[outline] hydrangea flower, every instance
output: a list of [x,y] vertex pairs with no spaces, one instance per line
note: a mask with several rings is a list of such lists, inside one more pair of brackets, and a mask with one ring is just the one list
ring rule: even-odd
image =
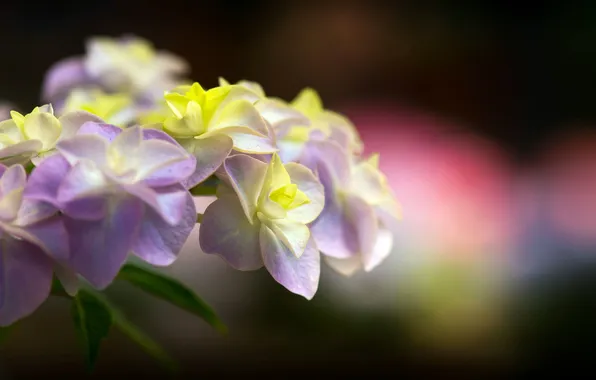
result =
[[59,263],[68,259],[68,241],[65,228],[54,207],[29,200],[23,196],[27,185],[26,170],[20,165],[14,165],[8,168],[0,164],[0,326],[6,326],[30,314],[38,308],[49,295],[54,269],[64,279],[65,289],[73,291],[70,279],[77,279]]
[[65,113],[79,110],[83,110],[97,116],[109,124],[123,127],[131,125],[135,120],[137,111],[135,106],[134,99],[129,95],[125,93],[118,93],[108,94],[97,88],[89,90],[79,89],[74,89],[67,98],[61,113]]
[[59,154],[44,160],[31,174],[27,197],[51,203],[62,211],[69,234],[70,254],[68,263],[81,275],[97,288],[105,288],[114,278],[130,252],[153,265],[164,266],[173,262],[196,222],[196,211],[191,195],[179,184],[195,171],[196,160],[166,134],[155,129],[144,129],[138,126],[122,129],[107,124],[85,123],[75,136],[57,143]]
[[30,114],[23,115],[15,111],[10,111],[11,119],[0,122],[0,162],[6,165],[18,164],[25,164],[31,160],[36,166],[44,158],[52,154],[57,143],[62,140],[74,135],[81,125],[89,121],[102,121],[93,115],[84,111],[67,112],[59,118],[55,118],[53,109],[50,104],[35,108]]
[[393,233],[401,216],[401,209],[387,183],[386,177],[378,170],[378,154],[365,159],[352,156],[334,141],[322,141],[313,143],[314,148],[310,150],[311,165],[315,167],[321,181],[325,188],[325,207],[320,216],[310,227],[317,245],[326,258],[330,266],[342,274],[350,275],[362,267],[365,271],[371,271],[385,259],[391,251],[393,240]]
[[199,234],[200,246],[205,253],[219,255],[234,268],[241,270],[255,270],[265,266],[274,279],[292,292],[311,300],[317,290],[320,272],[320,255],[307,225],[315,220],[323,208],[325,202],[323,188],[321,184],[309,169],[296,163],[283,164],[276,153],[267,164],[253,157],[242,154],[235,154],[226,159],[223,166],[226,175],[224,180],[218,189],[218,199],[208,206],[203,217]]
[[170,53],[162,51],[156,51],[150,42],[136,36],[124,36],[120,38],[96,37],[89,39],[86,43],[86,56],[69,58],[55,64],[48,72],[45,79],[43,91],[43,99],[55,103],[65,98],[72,89],[91,86],[99,86],[107,92],[124,92],[149,101],[153,101],[162,97],[164,91],[174,87],[182,82],[180,76],[186,74],[189,70],[187,63],[182,59]]
[[198,184],[213,174],[221,165],[232,150],[244,153],[255,154],[269,154],[277,151],[274,136],[271,128],[259,113],[254,104],[259,98],[255,93],[240,86],[230,85],[216,87],[206,91],[197,83],[190,86],[181,86],[171,92],[166,93],[165,100],[169,110],[169,115],[164,115],[163,130],[173,137],[189,152],[196,156],[197,162],[196,171],[187,183],[188,188]]

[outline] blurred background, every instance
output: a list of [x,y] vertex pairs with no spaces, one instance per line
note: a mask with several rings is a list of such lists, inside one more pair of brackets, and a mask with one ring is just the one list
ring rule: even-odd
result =
[[[26,112],[38,104],[44,72],[59,59],[83,53],[87,36],[135,34],[189,60],[193,78],[208,88],[216,85],[219,75],[231,81],[246,79],[260,82],[268,94],[290,100],[306,85],[319,90],[326,107],[347,114],[357,126],[369,152],[380,151],[381,165],[404,208],[404,221],[391,256],[374,271],[345,278],[324,267],[318,295],[309,302],[277,285],[264,270],[244,273],[229,269],[220,259],[201,254],[195,230],[179,260],[165,271],[179,277],[214,307],[231,331],[223,338],[198,319],[123,284],[115,284],[108,292],[131,318],[155,337],[184,366],[181,376],[258,374],[263,376],[408,374],[420,376],[446,373],[472,377],[549,371],[577,364],[591,364],[596,353],[596,27],[596,2],[573,1],[526,5],[518,2],[368,1],[144,1],[90,1],[11,2],[1,5],[0,42],[0,97]],[[86,375],[66,302],[52,298],[33,316],[21,322],[0,352],[0,379],[18,379],[36,375]],[[158,365],[115,330],[102,348],[94,379],[119,373],[166,377]],[[203,209],[208,200],[197,200]]]

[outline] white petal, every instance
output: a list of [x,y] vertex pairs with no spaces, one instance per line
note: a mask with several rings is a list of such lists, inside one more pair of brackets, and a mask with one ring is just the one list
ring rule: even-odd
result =
[[85,122],[105,123],[102,119],[86,111],[79,110],[66,113],[59,118],[62,128],[62,132],[60,137],[60,141],[61,140],[74,136],[83,124],[87,123]]
[[258,199],[261,192],[267,171],[267,164],[256,159],[246,155],[239,154],[228,157],[225,161],[223,166],[230,181],[230,184],[237,194],[243,209],[249,221],[252,223],[258,204]]
[[362,261],[364,265],[364,270],[368,272],[372,270],[377,266],[391,253],[393,245],[393,235],[390,231],[383,229],[379,229],[373,250],[369,253],[363,253],[362,257]]
[[299,258],[303,254],[310,237],[310,229],[304,224],[284,219],[280,219],[276,220],[271,220],[270,227],[278,238],[286,245],[295,256]]
[[52,148],[55,144],[60,136],[62,129],[59,120],[50,113],[41,112],[37,113],[32,113],[26,116],[23,130],[27,138],[42,141],[42,149],[46,150]]
[[254,105],[249,101],[241,99],[229,103],[224,106],[223,107],[217,116],[217,118],[213,118],[209,124],[208,129],[210,131],[230,127],[247,127],[256,131],[264,136],[268,135],[267,125]]

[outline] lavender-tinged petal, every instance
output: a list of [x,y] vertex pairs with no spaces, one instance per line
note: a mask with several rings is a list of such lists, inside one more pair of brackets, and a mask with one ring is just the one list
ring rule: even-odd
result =
[[[348,151],[332,141],[327,140],[325,141],[312,141],[307,144],[307,151],[301,156],[301,163],[313,170],[321,171],[323,167],[329,173],[332,183],[328,184],[338,188],[346,188],[349,184],[351,173],[350,159]],[[329,185],[324,183],[326,187]]]
[[230,184],[237,194],[240,202],[247,218],[252,224],[258,203],[259,196],[262,190],[265,177],[267,173],[267,164],[259,160],[245,155],[240,154],[231,156],[224,162],[224,168],[230,183]]
[[301,160],[302,153],[304,149],[305,144],[301,142],[287,141],[281,140],[277,142],[277,146],[279,149],[278,153],[283,163],[298,162]]
[[107,187],[108,182],[106,178],[99,168],[91,162],[87,161],[80,161],[69,171],[67,175],[63,178],[57,193],[57,202],[62,205],[80,198],[95,197],[101,195]]
[[245,216],[242,208],[236,197],[226,197],[217,200],[209,205],[205,210],[199,232],[199,238],[201,249],[208,254],[218,254],[232,267],[239,270],[255,270],[260,268],[264,265],[260,254],[259,235],[259,224],[251,225]]
[[236,132],[226,133],[233,141],[235,150],[245,153],[254,153],[258,154],[269,153],[273,153],[279,151],[275,144],[270,137],[264,137],[251,134],[242,133]]
[[25,198],[47,202],[57,206],[57,200],[58,190],[64,178],[68,173],[71,167],[64,157],[60,155],[55,155],[44,160],[30,175],[24,193]]
[[53,205],[49,203],[32,199],[23,198],[16,220],[13,223],[18,226],[26,226],[48,218],[52,216],[58,212],[58,209]]
[[0,176],[2,176],[8,168],[7,166],[0,163]]
[[332,257],[326,256],[325,255],[324,259],[331,268],[337,272],[347,277],[351,276],[362,267],[362,263],[359,256],[354,256],[340,259]]
[[172,226],[164,222],[160,216],[151,210],[146,211],[141,227],[138,238],[134,244],[132,249],[133,253],[145,261],[153,265],[160,266],[167,266],[174,262],[196,223],[197,214],[194,201],[190,194],[186,191],[186,202],[181,220],[177,225]]
[[69,255],[68,234],[64,225],[63,217],[56,215],[55,216],[33,224],[23,227],[23,230],[36,238],[36,240],[42,249],[55,260],[60,260],[64,261],[68,259]]
[[69,138],[77,134],[81,127],[87,123],[92,123],[101,124],[105,123],[102,119],[97,116],[85,111],[78,110],[76,111],[68,112],[63,115],[59,118],[62,128],[62,133],[61,133],[59,141],[64,139]]
[[310,226],[312,235],[321,252],[327,256],[343,259],[359,254],[358,239],[356,235],[356,229],[347,218],[339,202],[331,197],[327,197],[324,209],[320,215]]
[[79,57],[69,58],[58,62],[49,69],[44,81],[42,98],[47,101],[52,101],[57,97],[65,95],[68,90],[80,85],[89,83],[90,79],[85,69],[83,59]]
[[65,219],[67,229],[69,233],[71,256],[69,262],[70,266],[97,288],[102,289],[106,287],[112,282],[126,259],[127,255],[137,238],[143,215],[144,207],[142,202],[131,196],[117,201],[113,200],[114,204],[109,208],[113,211],[108,214],[106,218],[100,221],[83,221],[70,218]]
[[378,228],[378,220],[373,208],[363,200],[360,196],[350,194],[345,197],[345,213],[348,218],[355,227],[358,240],[360,253],[364,263],[369,262],[373,253],[375,246],[379,229]]
[[72,218],[81,220],[92,221],[96,221],[104,218],[107,212],[108,200],[104,195],[98,195],[96,196],[87,196],[84,198],[71,200],[62,205],[62,210],[64,213]]
[[64,140],[57,144],[57,149],[65,157],[67,161],[73,165],[82,160],[87,160],[92,162],[100,167],[105,167],[107,164],[107,156],[108,142],[102,137],[95,135],[79,134],[69,139]]
[[323,210],[325,202],[325,194],[324,187],[311,170],[302,165],[294,163],[289,163],[284,166],[290,176],[292,183],[296,184],[299,190],[303,192],[309,199],[309,203],[303,205],[288,211],[287,215],[289,219],[306,224],[315,220]]
[[7,237],[3,237],[0,246],[0,326],[7,326],[18,320],[31,314],[44,302],[49,295],[52,281],[52,263],[38,247],[28,242]]
[[1,194],[5,195],[14,190],[20,189],[24,188],[27,180],[27,176],[24,168],[20,165],[15,165],[10,167],[5,171],[0,179],[0,190]]
[[90,122],[86,122],[78,129],[77,135],[97,135],[111,142],[122,132],[122,129],[116,126],[110,124],[104,123]]
[[[181,163],[187,162],[190,156],[182,147],[160,140],[151,140],[149,141],[144,141],[142,145],[134,152],[134,159],[136,162],[136,168],[137,178],[140,180],[151,178],[154,173],[161,171],[170,172],[172,178],[178,179],[177,183],[186,179],[193,171],[188,171],[185,173],[175,173],[173,170]],[[125,153],[126,149],[120,152]]]
[[300,295],[309,300],[313,298],[318,288],[320,273],[320,254],[314,242],[314,240],[310,239],[303,254],[298,258],[276,237],[274,232],[262,223],[260,230],[260,243],[263,260],[265,266],[275,280],[292,292]]
[[130,194],[141,200],[153,209],[165,222],[171,226],[178,224],[181,220],[184,214],[188,191],[176,186],[176,190],[171,191],[167,191],[167,189],[161,189],[161,192],[157,191],[160,189],[152,189],[140,184],[134,184],[132,185],[123,185],[123,188]]
[[186,188],[191,188],[201,183],[215,173],[221,166],[232,150],[233,142],[227,135],[217,134],[208,138],[202,139],[191,139],[183,142],[183,146],[196,157],[196,166],[194,171],[189,178],[182,182]]
[[364,266],[364,270],[368,272],[372,270],[377,266],[391,253],[393,246],[393,234],[389,231],[381,228],[378,232],[373,249],[368,255],[363,253],[362,257],[362,261]]

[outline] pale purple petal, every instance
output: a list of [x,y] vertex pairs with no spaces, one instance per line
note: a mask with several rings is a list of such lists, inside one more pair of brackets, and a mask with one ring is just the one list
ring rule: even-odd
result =
[[260,243],[263,261],[268,271],[276,281],[292,292],[301,295],[309,300],[313,298],[318,288],[320,273],[320,255],[313,239],[310,239],[303,254],[298,258],[277,238],[272,230],[262,223],[260,230]]
[[362,261],[364,266],[364,270],[368,272],[372,270],[377,266],[391,253],[393,245],[393,234],[389,231],[385,229],[380,229],[378,232],[373,249],[369,254],[363,253],[362,257]]
[[[162,140],[152,140],[148,141],[144,141],[137,150],[134,151],[134,155],[131,159],[135,166],[136,174],[138,179],[143,180],[151,178],[154,173],[161,171],[169,172],[173,179],[178,179],[176,183],[186,179],[193,171],[188,171],[185,173],[176,173],[172,171],[181,163],[188,162],[190,154],[181,147]],[[128,150],[120,150],[121,154],[125,154]]]
[[81,199],[74,199],[67,202],[62,207],[62,211],[66,214],[75,219],[91,221],[96,221],[102,219],[107,214],[108,200],[104,195],[98,195],[96,196],[87,196]]
[[27,176],[24,167],[20,165],[15,165],[10,167],[5,171],[0,179],[0,193],[3,197],[14,190],[22,189],[25,185],[27,180]]
[[162,189],[152,189],[141,184],[134,184],[132,185],[122,185],[127,192],[141,200],[149,206],[168,224],[173,226],[179,223],[184,215],[187,199],[188,190],[176,186],[174,190]]
[[250,222],[252,222],[257,208],[259,196],[261,192],[267,171],[268,165],[261,161],[251,157],[241,154],[228,157],[224,163],[224,167],[231,186],[236,192],[246,216]]
[[82,126],[88,123],[101,124],[105,123],[102,119],[97,116],[85,111],[79,110],[66,113],[59,118],[62,128],[62,132],[60,136],[60,140],[66,139],[71,137],[78,133]]
[[109,124],[105,123],[87,122],[81,126],[77,133],[79,135],[98,135],[111,142],[122,132],[122,129],[116,126]]
[[227,135],[217,134],[204,139],[192,139],[184,142],[183,146],[196,157],[196,167],[193,174],[186,180],[182,183],[188,188],[191,188],[199,184],[211,176],[221,166],[232,150],[233,142]]
[[57,200],[58,190],[64,178],[68,173],[71,167],[64,157],[60,155],[55,155],[44,160],[30,175],[24,192],[24,196],[33,200],[44,201],[57,206]]
[[218,254],[232,267],[239,270],[255,270],[260,268],[264,265],[260,254],[259,235],[259,224],[251,225],[245,216],[242,208],[236,197],[228,197],[218,199],[206,208],[199,232],[199,238],[201,249],[208,254]]
[[58,212],[57,207],[52,204],[46,202],[33,199],[23,198],[18,214],[17,218],[14,222],[15,225],[20,226],[27,226],[48,218],[52,216]]
[[65,59],[54,64],[48,71],[45,78],[43,88],[43,92],[42,96],[45,101],[54,101],[55,97],[65,96],[68,91],[74,87],[84,84],[88,84],[90,79],[85,69],[83,59],[79,57]]
[[38,247],[25,241],[13,239],[9,237],[4,237],[0,248],[0,326],[7,326],[18,320],[31,314],[46,300],[50,293],[52,277],[52,263]]
[[286,219],[272,219],[270,227],[276,236],[276,237],[284,243],[296,257],[300,257],[303,253],[310,238],[310,229],[304,224]]
[[104,193],[108,183],[106,178],[99,168],[93,163],[89,161],[80,161],[74,166],[62,180],[57,193],[57,202],[62,205],[75,200],[88,197],[95,197]]
[[43,250],[54,259],[64,261],[68,259],[69,255],[68,235],[64,223],[63,218],[56,214],[55,216],[33,224],[23,227],[23,230],[36,238],[36,240]]
[[70,266],[89,281],[92,285],[99,289],[107,287],[113,280],[119,271],[138,236],[139,229],[142,221],[144,206],[142,202],[131,196],[120,200],[111,200],[115,203],[110,208],[114,211],[101,221],[82,221],[69,218],[65,219],[67,229],[69,233],[71,257],[69,261]]
[[[154,187],[168,186],[180,183],[187,183],[191,178],[191,174],[196,173],[197,165],[197,159],[190,153],[186,160],[173,163],[161,169],[155,171],[143,181],[147,186]],[[164,132],[156,129],[148,128],[142,128],[143,138],[146,140],[160,140],[168,142],[183,149],[178,142]],[[195,185],[193,183],[191,187]]]
[[356,229],[356,234],[359,242],[358,246],[364,263],[368,263],[374,250],[378,233],[378,220],[373,208],[363,200],[360,196],[350,194],[345,196],[345,205],[344,212]]
[[348,151],[332,141],[311,141],[307,143],[304,154],[301,156],[300,163],[308,167],[312,170],[319,172],[324,168],[330,177],[330,183],[323,183],[325,187],[332,186],[342,188],[348,187],[351,173],[349,156]]
[[182,217],[178,224],[174,226],[165,223],[161,217],[151,210],[146,211],[141,227],[138,238],[135,242],[132,249],[133,253],[152,265],[161,266],[167,266],[174,262],[192,230],[196,224],[197,214],[194,201],[190,193],[186,192],[185,196],[186,200]]
[[359,250],[358,239],[356,235],[356,229],[346,216],[340,203],[331,196],[326,198],[324,209],[321,214],[310,226],[312,235],[320,251],[327,256],[338,258],[347,258],[358,254]]
[[88,160],[94,163],[100,167],[105,167],[107,163],[107,155],[108,141],[102,137],[97,135],[79,134],[69,139],[58,142],[57,147],[58,151],[65,157],[67,161],[73,165],[82,160]]

